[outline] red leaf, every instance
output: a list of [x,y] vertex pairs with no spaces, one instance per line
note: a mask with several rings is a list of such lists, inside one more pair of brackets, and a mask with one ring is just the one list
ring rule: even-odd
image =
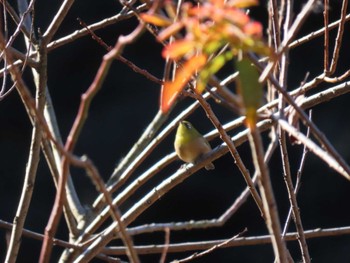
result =
[[251,23],[247,23],[244,27],[244,31],[247,35],[254,36],[260,38],[262,37],[262,31],[263,29],[261,23],[257,22],[249,22]]

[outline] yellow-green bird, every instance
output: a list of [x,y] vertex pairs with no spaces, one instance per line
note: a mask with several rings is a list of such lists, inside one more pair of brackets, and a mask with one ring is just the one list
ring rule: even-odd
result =
[[[174,145],[175,150],[179,158],[185,162],[190,163],[195,163],[199,159],[205,154],[211,151],[211,147],[207,140],[196,130],[190,122],[186,121],[181,121],[178,126],[175,138]],[[209,163],[204,167],[208,170],[211,170],[215,168],[213,164]]]

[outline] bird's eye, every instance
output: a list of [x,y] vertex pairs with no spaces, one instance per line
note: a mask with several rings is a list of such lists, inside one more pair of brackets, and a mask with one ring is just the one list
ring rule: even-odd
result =
[[188,130],[192,129],[192,128],[191,124],[186,122],[187,123],[184,123],[187,129],[190,129]]

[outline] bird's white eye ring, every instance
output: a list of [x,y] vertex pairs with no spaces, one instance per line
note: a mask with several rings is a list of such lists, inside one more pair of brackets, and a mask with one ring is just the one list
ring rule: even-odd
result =
[[186,122],[183,124],[187,127],[186,128],[190,130],[191,128],[192,130],[192,127],[190,123]]

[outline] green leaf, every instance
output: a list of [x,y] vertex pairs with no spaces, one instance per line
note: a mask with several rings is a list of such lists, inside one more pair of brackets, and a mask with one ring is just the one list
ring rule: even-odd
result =
[[259,74],[257,70],[246,57],[242,59],[235,62],[236,67],[239,72],[239,77],[238,75],[237,81],[238,91],[242,98],[244,109],[246,116],[246,123],[249,128],[255,129],[256,125],[257,117],[257,110],[260,106],[262,101],[263,95],[263,89],[262,84],[258,81],[259,77]]
[[210,61],[207,64],[200,72],[199,74],[198,83],[196,88],[196,92],[201,93],[204,91],[205,87],[209,80],[211,76],[215,74],[224,66],[227,61],[231,60],[233,55],[231,51],[229,51],[215,57]]

